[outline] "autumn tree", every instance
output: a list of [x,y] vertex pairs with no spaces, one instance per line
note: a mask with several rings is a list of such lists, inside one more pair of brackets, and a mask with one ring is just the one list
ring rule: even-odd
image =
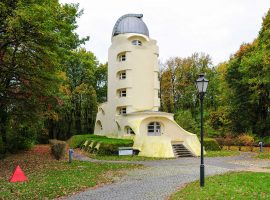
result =
[[[200,73],[206,73],[208,77],[214,77],[215,73],[210,56],[202,53],[195,53],[191,56],[186,58],[174,57],[176,58],[171,58],[163,65],[164,67],[161,72],[161,108],[163,111],[175,113],[175,118],[177,122],[188,130],[194,132],[198,132],[196,120],[198,120],[198,112],[199,104],[197,96],[198,94],[195,85],[195,81]],[[217,100],[215,95],[214,95],[216,88],[215,84],[210,83],[208,92],[205,97],[205,102],[208,107],[213,107],[216,103]]]
[[270,41],[269,37],[270,21],[270,10],[269,10],[263,21],[262,27],[257,38],[250,44],[243,44],[237,52],[230,58],[227,77],[227,81],[232,92],[231,98],[232,100],[232,107],[231,118],[233,125],[233,129],[236,133],[249,132],[262,136],[268,135],[270,126],[269,108],[270,106],[269,94],[270,88]]
[[20,132],[29,129],[33,129],[36,125],[40,131],[43,118],[43,114],[50,102],[55,100],[59,92],[59,86],[62,81],[58,75],[63,69],[62,61],[68,56],[73,49],[75,49],[87,39],[80,39],[74,31],[77,27],[76,20],[81,14],[78,9],[78,5],[72,4],[61,4],[56,0],[2,0],[0,3],[0,18],[1,22],[0,29],[0,128],[1,140],[5,143],[9,142],[7,136],[8,132],[11,137],[17,137]]
[[84,48],[80,48],[80,49],[73,51],[69,57],[65,61],[64,63],[66,71],[62,73],[65,76],[63,84],[60,86],[61,90],[61,98],[63,101],[63,105],[59,106],[56,104],[54,109],[51,109],[51,113],[55,113],[55,115],[49,115],[47,125],[49,132],[50,138],[66,139],[74,134],[89,133],[93,133],[94,126],[97,109],[97,103],[96,84],[97,80],[96,75],[95,77],[99,65],[97,60],[93,53],[85,50]]
[[[185,110],[186,109],[191,109],[193,112],[195,109],[197,99],[196,98],[197,93],[195,85],[195,81],[198,77],[201,72],[208,73],[211,69],[212,63],[209,55],[194,53],[191,57],[185,58],[178,58],[180,57],[171,58],[164,63],[165,68],[163,70],[161,74],[161,93],[162,103],[163,103],[162,107],[166,111],[171,112],[175,109],[177,110],[181,109]],[[164,108],[171,108],[171,110],[167,109]]]

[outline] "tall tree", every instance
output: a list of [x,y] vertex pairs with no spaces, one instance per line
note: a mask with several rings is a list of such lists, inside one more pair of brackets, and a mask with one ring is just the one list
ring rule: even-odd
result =
[[96,58],[93,53],[89,52],[82,48],[72,52],[72,53],[65,61],[66,70],[64,73],[65,79],[65,83],[61,86],[62,90],[62,94],[63,104],[61,107],[57,106],[50,112],[55,112],[59,116],[55,118],[51,117],[46,125],[49,129],[49,133],[51,138],[59,138],[64,139],[69,138],[72,134],[87,133],[92,133],[94,126],[97,109],[97,97],[95,87],[96,83],[96,79],[95,75],[98,68],[98,62]]
[[199,73],[203,72],[207,74],[211,72],[212,63],[209,55],[194,53],[191,57],[185,58],[178,58],[180,57],[171,58],[166,62],[165,67],[161,75],[161,88],[162,94],[161,92],[162,104],[162,108],[167,109],[164,111],[172,112],[175,108],[176,110],[183,109],[181,110],[190,109],[194,112],[197,103],[195,81],[198,77]]
[[98,102],[98,103],[102,103],[107,101],[107,91],[108,83],[107,85],[108,68],[108,63],[104,63],[106,64],[100,64],[96,70],[95,73],[95,81],[96,79],[95,88],[97,94]]
[[0,132],[3,142],[7,142],[6,132],[8,126],[13,129],[28,121],[28,125],[32,126],[43,117],[43,111],[47,109],[47,104],[58,96],[58,87],[62,80],[58,74],[63,69],[62,60],[66,58],[70,51],[76,48],[88,38],[80,40],[78,36],[74,31],[77,27],[76,20],[81,14],[78,10],[78,5],[72,4],[61,4],[56,0],[4,0],[0,2],[0,18],[1,22],[0,29]]
[[227,81],[233,92],[232,97],[232,108],[231,117],[233,124],[234,131],[237,133],[246,132],[252,132],[255,134],[262,136],[266,136],[270,131],[270,119],[269,114],[270,102],[269,98],[270,84],[270,41],[269,37],[270,23],[270,9],[265,17],[264,17],[262,26],[258,38],[254,40],[254,42],[250,44],[243,44],[235,55],[230,59],[227,77]]

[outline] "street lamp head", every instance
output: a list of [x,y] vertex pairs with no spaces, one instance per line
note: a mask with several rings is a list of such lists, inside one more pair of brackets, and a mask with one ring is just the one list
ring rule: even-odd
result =
[[196,85],[197,89],[200,94],[204,94],[206,92],[209,81],[206,79],[204,73],[202,73],[198,76],[200,77],[196,80]]

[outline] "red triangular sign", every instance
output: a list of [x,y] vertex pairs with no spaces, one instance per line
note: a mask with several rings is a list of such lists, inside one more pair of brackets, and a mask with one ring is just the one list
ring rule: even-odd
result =
[[10,182],[23,182],[28,180],[24,173],[19,166],[19,164],[14,171],[14,172],[11,178],[10,177]]

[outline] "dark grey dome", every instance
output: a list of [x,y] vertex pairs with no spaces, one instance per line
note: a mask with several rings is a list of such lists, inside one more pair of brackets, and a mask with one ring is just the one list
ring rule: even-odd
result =
[[142,20],[143,14],[128,14],[124,15],[118,19],[114,26],[112,34],[112,37],[118,35],[118,34],[131,33],[137,33],[149,36],[149,32],[147,27],[145,23]]

